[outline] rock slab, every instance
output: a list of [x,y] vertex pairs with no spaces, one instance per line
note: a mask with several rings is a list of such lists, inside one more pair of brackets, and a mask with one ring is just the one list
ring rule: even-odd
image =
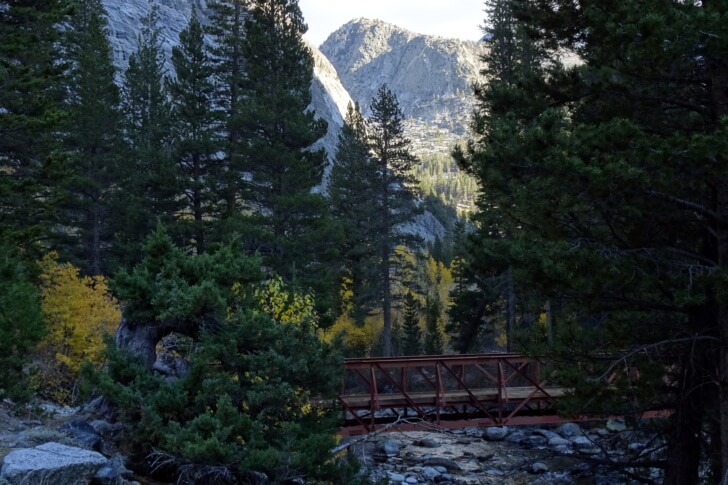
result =
[[5,457],[0,473],[0,477],[14,484],[25,484],[48,483],[68,485],[82,485],[88,483],[98,470],[107,463],[107,459],[99,453],[54,442],[50,442],[33,448],[18,449],[11,452]]

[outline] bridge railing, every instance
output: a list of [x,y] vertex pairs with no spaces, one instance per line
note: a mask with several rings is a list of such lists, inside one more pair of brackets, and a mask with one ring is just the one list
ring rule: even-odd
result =
[[543,374],[541,363],[516,353],[487,354],[347,359],[345,363],[346,373],[339,399],[346,412],[346,429],[349,434],[363,433],[395,424],[401,428],[414,421],[428,421],[443,426],[524,424],[558,418],[555,412],[555,400],[563,394],[563,390],[550,384]]

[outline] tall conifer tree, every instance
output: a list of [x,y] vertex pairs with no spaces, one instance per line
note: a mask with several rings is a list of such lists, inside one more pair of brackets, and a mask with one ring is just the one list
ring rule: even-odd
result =
[[224,136],[224,143],[219,147],[224,154],[223,166],[218,178],[218,190],[220,199],[224,201],[222,219],[229,219],[239,211],[241,204],[241,193],[244,181],[243,175],[247,170],[247,159],[243,144],[240,107],[244,94],[243,85],[246,74],[246,64],[242,49],[245,36],[245,20],[248,15],[245,2],[237,0],[214,0],[208,5],[210,22],[206,30],[212,38],[212,44],[209,49],[214,68],[214,82],[216,89],[214,99],[215,109],[222,114],[221,131]]
[[[717,482],[728,474],[728,308],[726,304],[728,179],[726,115],[728,111],[728,4],[715,1],[610,2],[608,9],[591,2],[532,2],[514,1],[516,15],[549,56],[538,68],[515,73],[515,82],[490,86],[477,93],[483,107],[474,120],[475,140],[464,153],[465,165],[479,180],[481,191],[494,199],[478,201],[481,212],[491,212],[480,224],[493,221],[494,228],[481,227],[475,242],[496,261],[512,267],[516,283],[533,291],[541,311],[546,311],[545,301],[552,301],[547,313],[555,325],[553,350],[563,350],[559,377],[584,399],[574,411],[581,412],[585,403],[597,404],[600,413],[640,411],[657,400],[674,411],[665,459],[667,484],[697,483],[703,457],[708,457]],[[638,381],[618,377],[608,387],[609,364],[596,360],[573,365],[593,352],[622,359],[640,370]],[[565,51],[575,54],[580,61],[569,67],[561,63]],[[501,227],[519,228],[500,238],[486,236]]]
[[130,56],[122,93],[122,104],[126,120],[126,134],[130,147],[128,166],[122,168],[125,178],[118,208],[120,215],[116,241],[122,260],[135,260],[141,242],[150,234],[158,222],[171,223],[180,205],[175,195],[179,194],[170,154],[171,134],[171,108],[165,85],[165,62],[161,46],[158,22],[158,6],[153,4],[148,15],[142,19],[142,27],[138,39],[137,51]]
[[411,141],[404,135],[404,116],[395,95],[385,86],[381,86],[371,104],[371,115],[368,121],[368,139],[372,157],[377,166],[378,174],[376,190],[376,203],[379,208],[379,228],[372,236],[380,258],[380,276],[383,290],[382,309],[384,322],[383,335],[383,354],[388,357],[391,353],[392,272],[395,264],[395,247],[400,244],[411,244],[417,241],[415,237],[402,232],[400,225],[412,221],[418,211],[415,200],[414,189],[416,183],[412,174],[412,169],[418,160],[412,153]]
[[183,203],[176,224],[185,225],[178,231],[186,241],[193,243],[198,254],[204,253],[211,230],[209,225],[217,215],[217,196],[216,185],[221,175],[222,161],[216,154],[221,140],[217,132],[220,115],[214,108],[215,87],[213,81],[214,68],[205,45],[203,28],[193,8],[193,15],[186,29],[180,33],[180,43],[172,49],[172,61],[176,76],[168,81],[168,89],[171,96],[174,140],[173,159],[176,166],[176,175]]
[[403,321],[402,325],[403,331],[402,354],[410,356],[415,355],[420,355],[422,352],[422,332],[420,326],[420,319],[419,317],[421,306],[419,302],[411,291],[408,291],[404,297],[403,312]]
[[336,162],[332,168],[328,187],[333,216],[338,220],[342,227],[343,236],[341,252],[344,259],[343,265],[347,276],[351,280],[352,300],[352,318],[359,324],[363,324],[365,317],[371,314],[373,309],[381,306],[383,292],[380,280],[380,255],[372,241],[379,230],[381,209],[376,202],[381,173],[375,161],[371,156],[365,121],[358,106],[349,104],[345,123],[340,134],[337,147]]
[[266,214],[265,223],[272,239],[269,246],[270,260],[277,271],[291,279],[300,268],[295,268],[295,263],[302,264],[301,251],[306,251],[304,247],[296,247],[295,242],[303,240],[325,205],[321,195],[312,193],[312,189],[321,182],[326,161],[324,149],[312,150],[310,146],[326,133],[326,121],[315,119],[313,112],[308,110],[311,100],[311,84],[313,77],[313,61],[311,52],[301,37],[307,31],[297,0],[259,0],[250,2],[250,11],[245,23],[246,33],[243,45],[243,52],[246,64],[245,95],[241,107],[241,117],[251,181],[248,187],[247,199]]
[[68,125],[65,145],[69,158],[69,178],[63,188],[67,193],[60,222],[60,233],[61,243],[68,246],[68,255],[88,273],[101,274],[109,269],[107,251],[111,242],[110,201],[112,188],[116,185],[117,167],[123,152],[123,147],[119,92],[114,80],[115,73],[108,41],[104,7],[99,0],[78,0],[69,34],[72,38],[70,53],[72,62]]
[[64,43],[62,33],[57,27],[64,15],[66,2],[59,0],[39,2],[32,0],[5,1],[0,9],[0,103],[0,237],[27,245],[47,238],[52,216],[52,205],[55,199],[52,188],[57,182],[54,178],[60,174],[55,163],[60,158],[51,156],[59,147],[58,135],[64,115],[64,69],[59,50]]

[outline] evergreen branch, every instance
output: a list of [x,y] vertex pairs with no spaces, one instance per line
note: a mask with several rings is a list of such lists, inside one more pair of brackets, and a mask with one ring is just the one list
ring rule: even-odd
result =
[[728,224],[728,220],[719,213],[708,208],[701,204],[652,190],[648,190],[648,194],[654,197],[661,198],[670,202],[672,202],[681,207],[698,212],[700,214],[712,220],[721,224]]
[[628,358],[629,359],[641,353],[645,353],[646,356],[650,350],[657,349],[664,346],[671,345],[676,345],[684,343],[692,343],[705,340],[710,341],[720,342],[720,339],[710,336],[692,336],[694,337],[689,337],[665,340],[654,343],[641,346],[635,348],[612,363],[603,374],[597,378],[592,380],[596,382],[604,380],[616,369],[618,365],[623,364],[629,366]]

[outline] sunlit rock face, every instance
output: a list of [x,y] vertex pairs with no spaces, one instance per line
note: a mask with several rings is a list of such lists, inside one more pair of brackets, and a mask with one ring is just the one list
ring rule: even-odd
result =
[[354,100],[359,101],[366,115],[372,98],[381,85],[386,84],[397,96],[403,112],[413,125],[415,138],[418,130],[427,127],[429,131],[443,131],[450,135],[460,136],[465,134],[474,104],[472,84],[478,79],[481,66],[480,57],[485,51],[482,43],[417,34],[380,20],[356,19],[344,25],[330,35],[320,48],[337,70],[344,86]]
[[[312,101],[310,107],[319,117],[327,121],[329,128],[327,135],[315,145],[315,148],[324,148],[332,161],[334,156],[337,138],[342,126],[347,104],[352,100],[338,78],[336,71],[327,59],[314,46],[310,46],[315,61],[314,78],[312,85]],[[121,2],[114,0],[103,0],[109,20],[108,32],[113,51],[115,65],[122,73],[128,65],[129,55],[136,50],[141,21],[149,12],[152,4],[147,0],[128,0]],[[207,23],[207,0],[158,0],[160,35],[169,73],[173,75],[170,62],[172,47],[178,43],[179,34],[188,24],[193,8],[202,22]]]
[[[473,102],[468,96],[472,74],[465,59],[475,65],[477,61],[477,44],[412,34],[389,24],[371,21],[357,21],[346,25],[360,25],[360,34],[344,36],[356,47],[351,54],[357,58],[346,64],[347,50],[343,48],[334,49],[333,58],[325,55],[316,47],[309,45],[314,58],[314,77],[311,88],[312,99],[309,108],[328,123],[328,133],[312,147],[325,149],[330,162],[325,172],[322,182],[316,189],[325,193],[331,167],[335,158],[337,139],[343,124],[347,106],[352,100],[350,93],[352,88],[366,113],[372,97],[382,82],[388,83],[396,91],[406,115],[419,117],[410,119],[408,123],[419,136],[412,137],[420,145],[419,140],[432,140],[429,130],[432,121],[449,135],[455,126],[457,133],[462,133]],[[127,68],[130,54],[136,50],[141,21],[149,12],[152,5],[149,0],[103,0],[109,19],[109,34],[115,64],[121,73]],[[187,25],[194,8],[203,24],[207,22],[207,0],[158,0],[160,36],[170,75],[174,75],[170,61],[172,47],[177,44],[179,34]],[[425,213],[403,230],[417,234],[427,241],[444,236],[444,227],[431,213]],[[451,140],[439,134],[436,150],[449,150]],[[343,35],[341,29],[329,38],[323,47],[333,48],[335,44],[333,40]],[[399,64],[404,62],[412,64],[408,69]],[[357,68],[354,77],[350,71],[355,64]],[[454,59],[447,60],[449,55],[456,55]],[[340,77],[343,68],[346,75]]]

